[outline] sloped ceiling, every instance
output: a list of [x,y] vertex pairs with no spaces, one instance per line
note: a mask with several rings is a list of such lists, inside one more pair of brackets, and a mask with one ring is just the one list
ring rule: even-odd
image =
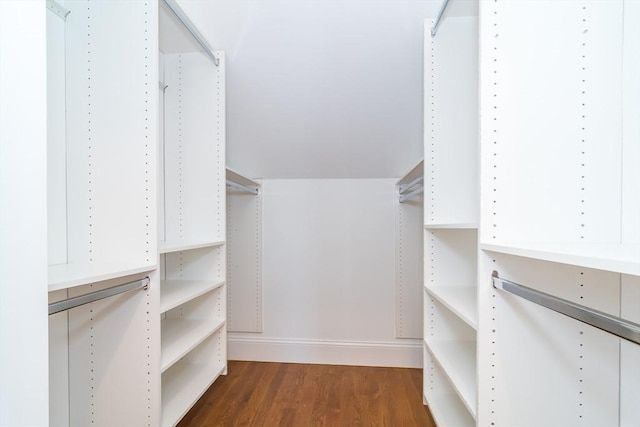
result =
[[180,4],[216,49],[225,51],[227,60],[227,165],[253,178],[378,178],[400,177],[422,158],[422,137],[423,37],[424,19],[436,15],[442,1],[362,0],[219,1],[215,0],[181,0]]

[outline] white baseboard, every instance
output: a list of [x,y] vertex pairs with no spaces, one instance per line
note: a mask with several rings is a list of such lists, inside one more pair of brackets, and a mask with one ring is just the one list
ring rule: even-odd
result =
[[228,339],[228,360],[243,360],[269,362],[372,366],[422,368],[422,343],[418,340],[405,340],[408,342],[354,342],[292,339],[279,339],[230,335]]

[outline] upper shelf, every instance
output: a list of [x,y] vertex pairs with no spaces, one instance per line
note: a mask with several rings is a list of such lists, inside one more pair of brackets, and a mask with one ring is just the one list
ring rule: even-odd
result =
[[400,186],[401,185],[405,185],[410,183],[416,179],[424,176],[424,160],[420,160],[416,165],[401,178],[397,181],[396,185]]
[[150,271],[156,268],[155,263],[143,264],[139,264],[128,262],[112,263],[89,262],[85,263],[78,263],[54,265],[48,267],[48,291],[54,291],[88,284]]
[[208,56],[217,67],[219,64],[219,59],[214,53],[206,39],[181,8],[176,0],[161,0],[159,10],[159,47],[160,51],[166,54],[201,52]]
[[640,276],[640,245],[612,243],[608,244],[534,243],[507,243],[491,244],[485,243],[480,245],[483,250],[547,261],[580,266],[588,268],[610,271],[631,275]]
[[260,187],[260,183],[256,181],[246,177],[228,167],[226,169],[226,179],[227,185],[246,191],[253,194],[258,194],[258,190]]
[[228,181],[232,181],[242,185],[254,187],[259,187],[260,183],[249,178],[248,178],[241,174],[228,167],[226,169],[226,178]]

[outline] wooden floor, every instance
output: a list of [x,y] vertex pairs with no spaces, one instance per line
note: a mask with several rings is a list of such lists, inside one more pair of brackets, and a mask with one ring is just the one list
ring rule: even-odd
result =
[[177,427],[198,426],[293,426],[297,427],[318,426],[344,427],[359,426],[414,426],[435,427],[432,417],[422,402],[422,374],[420,369],[387,368],[248,362],[230,361],[228,368],[228,375],[220,377],[183,419]]

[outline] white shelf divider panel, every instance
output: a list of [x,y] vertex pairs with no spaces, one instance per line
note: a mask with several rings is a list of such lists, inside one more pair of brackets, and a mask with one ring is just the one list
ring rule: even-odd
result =
[[481,245],[481,249],[489,251],[513,255],[540,260],[580,266],[588,268],[611,271],[638,276],[640,275],[640,244],[593,244],[571,243],[566,244],[546,243],[530,243],[496,244],[485,243]]
[[226,372],[226,352],[222,351],[226,344],[226,332],[222,327],[193,350],[185,357],[162,374],[162,427],[168,427],[175,426],[202,395],[220,375]]
[[161,355],[161,371],[164,372],[180,359],[201,343],[212,334],[216,332],[224,325],[225,321],[221,319],[217,324],[211,322],[210,319],[166,319],[162,321],[161,338],[162,346]]
[[176,307],[186,303],[196,298],[220,287],[226,284],[224,281],[204,280],[165,280],[161,282],[161,292],[160,313],[164,313]]
[[477,329],[477,287],[455,287],[437,286],[435,287],[426,287],[425,289],[432,297],[436,299],[472,328]]
[[159,244],[159,253],[162,254],[203,248],[220,246],[226,244],[222,241],[161,241]]

